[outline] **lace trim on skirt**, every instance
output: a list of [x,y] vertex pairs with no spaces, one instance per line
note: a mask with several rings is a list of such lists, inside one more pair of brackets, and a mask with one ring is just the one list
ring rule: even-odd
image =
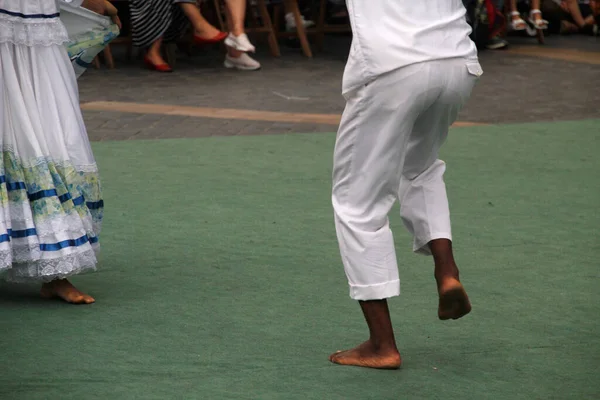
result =
[[[45,260],[41,260],[25,263],[16,263],[9,269],[5,273],[3,277],[6,281],[17,283],[38,282],[49,282],[55,279],[62,279],[70,276],[87,272],[95,271],[97,261],[94,248],[82,252],[70,254],[56,259]],[[7,252],[0,252],[0,263],[6,258],[10,258],[12,256]]]
[[59,18],[43,21],[35,20],[35,22],[29,22],[25,20],[0,14],[0,43],[11,43],[16,45],[35,46],[41,46],[62,45],[70,40],[66,29]]

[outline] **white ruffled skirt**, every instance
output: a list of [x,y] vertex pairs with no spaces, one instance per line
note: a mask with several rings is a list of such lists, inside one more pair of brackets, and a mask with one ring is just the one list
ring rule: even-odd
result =
[[7,42],[0,43],[0,278],[16,282],[37,281],[48,281],[95,269],[103,209],[103,203],[97,166],[90,145],[80,109],[77,82],[66,49],[61,45],[29,46]]

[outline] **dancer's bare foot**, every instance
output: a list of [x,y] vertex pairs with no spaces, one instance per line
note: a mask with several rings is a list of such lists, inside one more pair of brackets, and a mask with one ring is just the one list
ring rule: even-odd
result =
[[471,305],[467,294],[462,284],[457,279],[451,278],[446,278],[441,281],[438,287],[439,299],[438,316],[440,320],[455,319],[463,317],[471,311]]
[[336,352],[329,357],[331,362],[342,365],[356,366],[381,369],[396,369],[400,367],[401,363],[401,356],[397,349],[391,320],[386,299],[379,300],[359,301],[362,310],[369,328],[370,334],[370,339],[357,347],[350,350]]
[[343,351],[339,351],[329,356],[331,362],[342,365],[355,366],[380,369],[398,369],[402,364],[401,356],[397,349],[390,347],[385,349],[377,348],[370,340],[363,343],[354,349]]
[[454,259],[451,240],[445,239],[437,239],[430,242],[429,246],[433,255],[435,264],[435,278],[437,283],[439,298],[438,317],[443,320],[460,318],[471,312],[471,305],[469,299],[465,290],[459,279],[459,271]]
[[90,304],[95,302],[94,298],[80,291],[75,287],[66,279],[58,279],[53,281],[43,284],[41,290],[41,296],[48,299],[55,298],[59,298],[69,303],[76,304]]

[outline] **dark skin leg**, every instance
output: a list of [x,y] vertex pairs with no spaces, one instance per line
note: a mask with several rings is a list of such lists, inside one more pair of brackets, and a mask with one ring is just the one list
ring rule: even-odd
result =
[[451,241],[446,239],[438,239],[430,242],[429,245],[434,258],[435,268],[434,274],[438,288],[439,300],[438,317],[443,320],[460,318],[467,314],[471,311],[471,305],[466,292],[459,279],[459,271],[454,259]]
[[358,366],[371,368],[386,369],[396,369],[400,367],[402,360],[396,345],[393,329],[388,307],[387,300],[381,300],[359,301],[362,310],[369,328],[370,334],[370,339],[353,349],[334,353],[330,357],[330,361],[337,364]]
[[[387,300],[380,300],[359,301],[362,310],[369,329],[370,335],[369,339],[357,347],[349,350],[336,352],[329,357],[330,361],[337,364],[383,369],[396,369],[400,367],[402,362],[400,353],[397,348],[388,307]],[[459,279],[459,272],[453,257],[451,242],[446,239],[437,239],[428,243],[433,255],[435,266],[434,275],[437,283],[439,299],[438,317],[443,320],[460,318],[471,311],[471,306],[467,295]]]

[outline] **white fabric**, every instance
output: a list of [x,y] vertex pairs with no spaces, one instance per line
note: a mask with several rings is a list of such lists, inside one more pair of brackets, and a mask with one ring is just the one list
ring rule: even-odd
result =
[[336,230],[343,262],[350,287],[350,297],[357,300],[382,299],[398,295],[401,290],[393,237],[388,222],[388,214],[396,200],[400,200],[402,220],[414,238],[413,251],[429,254],[427,243],[434,239],[451,238],[450,216],[443,177],[445,165],[438,157],[438,152],[448,133],[448,128],[455,120],[459,111],[468,98],[477,78],[482,72],[478,61],[456,58],[409,65],[380,76],[368,84],[346,94],[347,103],[338,132],[334,154],[333,189],[332,197]]
[[25,162],[51,156],[53,162],[68,161],[80,170],[90,171],[95,169],[95,162],[79,106],[79,96],[76,78],[66,50],[63,46],[27,47],[0,43],[0,54],[2,61],[0,68],[0,105],[3,115],[1,128],[3,149],[13,151],[17,157]]
[[107,16],[97,14],[92,11],[82,7],[67,3],[62,3],[60,6],[61,15],[60,16],[61,21],[65,26],[71,40],[78,37],[83,36],[94,30],[107,29],[112,23],[111,18]]
[[[62,177],[65,183],[76,182],[86,173],[96,174],[98,170],[91,148],[79,106],[79,98],[76,78],[65,48],[61,45],[36,46],[32,47],[5,42],[0,44],[0,149],[6,158],[9,154],[25,168],[48,164],[60,167],[73,167],[71,175]],[[45,281],[95,269],[97,243],[87,243],[63,248],[57,251],[40,251],[40,243],[58,243],[63,241],[76,240],[87,235],[91,238],[97,238],[101,226],[90,214],[84,215],[78,212],[43,212],[36,216],[32,215],[33,206],[25,202],[16,203],[11,200],[0,207],[0,234],[17,230],[35,228],[37,235],[0,242],[0,273],[5,279],[13,281],[41,280]],[[27,188],[29,192],[39,190],[33,186]],[[7,184],[11,178],[7,175]]]
[[346,0],[353,33],[352,45],[343,80],[343,94],[354,89],[380,75],[411,64],[433,60],[460,57],[477,60],[476,46],[470,39],[471,28],[466,21],[466,10],[461,0]]
[[8,43],[19,44],[29,46],[47,46],[65,43],[68,39],[67,31],[58,16],[54,17],[49,17],[59,13],[59,3],[67,3],[74,6],[80,6],[84,0],[0,0],[0,43]]

